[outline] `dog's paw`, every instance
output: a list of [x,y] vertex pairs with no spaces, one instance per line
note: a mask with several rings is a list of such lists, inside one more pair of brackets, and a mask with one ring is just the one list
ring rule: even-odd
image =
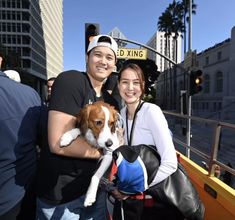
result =
[[73,140],[73,138],[71,134],[67,132],[68,133],[66,133],[61,137],[60,142],[60,146],[63,147],[69,145]]
[[95,175],[94,174],[91,180],[91,182],[88,188],[85,199],[84,204],[85,207],[91,206],[96,200],[96,197],[99,184],[99,178]]
[[63,147],[68,145],[74,140],[78,137],[77,136],[81,134],[80,129],[76,128],[73,129],[69,130],[71,131],[68,131],[64,134],[63,135],[60,140],[60,146]]
[[94,195],[87,195],[84,202],[84,206],[87,207],[92,205],[96,200],[96,199]]

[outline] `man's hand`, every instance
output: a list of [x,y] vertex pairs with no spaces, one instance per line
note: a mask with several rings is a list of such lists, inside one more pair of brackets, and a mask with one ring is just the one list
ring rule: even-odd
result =
[[60,144],[60,140],[63,134],[70,130],[75,128],[77,122],[76,117],[62,112],[51,110],[49,111],[48,126],[48,139],[50,150],[51,152],[56,154],[58,155],[78,158],[95,159],[99,159],[101,156],[101,152],[86,142],[85,138],[81,136],[79,136],[66,147],[62,148],[61,148]]

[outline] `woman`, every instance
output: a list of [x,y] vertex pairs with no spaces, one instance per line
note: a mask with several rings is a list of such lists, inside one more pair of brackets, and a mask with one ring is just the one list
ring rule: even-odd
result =
[[[142,144],[157,146],[156,147],[161,157],[161,163],[157,172],[152,182],[149,186],[150,187],[162,181],[176,171],[177,167],[177,160],[176,153],[168,126],[167,122],[160,108],[155,104],[144,102],[143,100],[145,88],[145,84],[144,75],[140,67],[136,64],[130,63],[122,68],[119,74],[118,83],[119,92],[126,106],[120,111],[125,123],[125,142],[130,146]],[[114,195],[116,199],[116,203],[114,209],[114,220],[121,219],[136,220],[140,219],[143,208],[143,200],[128,199],[126,195],[118,191],[114,191]]]

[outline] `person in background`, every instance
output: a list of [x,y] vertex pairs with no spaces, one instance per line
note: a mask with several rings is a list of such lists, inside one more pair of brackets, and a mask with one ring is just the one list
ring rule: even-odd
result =
[[[223,182],[224,182],[228,185],[234,188],[235,188],[234,185],[234,176],[230,173],[227,171],[226,170],[222,176],[222,178],[221,178]],[[229,162],[228,161],[227,166],[230,166],[228,167],[233,168],[232,164]]]
[[47,94],[46,101],[46,105],[49,106],[50,98],[51,98],[51,94],[52,86],[56,78],[57,77],[52,77],[48,79],[47,82]]
[[118,109],[118,104],[106,90],[102,90],[104,83],[112,72],[116,64],[118,46],[114,39],[106,35],[99,35],[94,37],[88,46],[86,60],[87,72],[81,72],[72,70],[61,73],[56,79],[54,83],[49,106],[48,131],[48,136],[49,146],[43,146],[40,156],[38,175],[38,190],[37,213],[37,219],[41,220],[50,219],[61,219],[66,220],[75,219],[86,220],[84,219],[103,220],[107,219],[106,204],[106,193],[101,190],[97,194],[96,202],[91,207],[83,207],[84,199],[92,176],[97,166],[98,159],[101,157],[101,152],[91,146],[80,136],[64,149],[59,146],[60,139],[65,132],[76,126],[76,116],[83,107],[87,104],[102,100],[114,106]]
[[[176,153],[170,132],[169,131],[168,124],[160,108],[155,104],[144,102],[146,103],[142,104],[145,90],[145,84],[144,75],[140,67],[136,64],[130,63],[123,67],[120,71],[118,81],[118,86],[119,92],[126,106],[121,111],[121,115],[124,119],[125,139],[125,144],[128,144],[129,146],[143,144],[155,146],[161,157],[161,163],[157,173],[149,187],[150,187],[162,181],[176,171],[178,163]],[[127,198],[129,197],[117,190],[112,193],[116,199],[114,209],[113,219],[116,220],[122,219],[124,213],[124,219],[133,220],[137,220],[141,219],[143,208],[143,200]]]
[[20,76],[18,72],[14,70],[5,70],[4,73],[11,79],[16,81],[17,82],[21,82],[21,80]]
[[112,93],[112,97],[114,97],[118,103],[119,105],[119,109],[121,109],[123,104],[121,99],[117,85],[118,85],[118,73],[116,72],[112,72],[112,73],[107,79],[104,84],[103,89],[107,90],[111,95]]
[[113,91],[113,90],[117,84],[118,78],[118,73],[116,72],[112,72],[111,74],[107,79],[104,84],[103,89],[106,89],[111,95]]
[[[7,77],[7,75],[0,71],[0,141],[0,211],[0,220],[16,220],[35,219],[36,202],[35,185],[36,166],[37,160],[36,146],[39,138],[41,109],[41,100],[37,92],[30,87],[17,82]],[[0,67],[3,60],[3,55],[0,53]]]

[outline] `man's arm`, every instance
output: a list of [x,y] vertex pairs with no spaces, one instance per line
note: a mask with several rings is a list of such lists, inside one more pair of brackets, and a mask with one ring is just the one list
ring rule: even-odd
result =
[[68,131],[76,126],[76,117],[73,116],[62,112],[51,110],[49,111],[48,122],[48,139],[49,145],[51,152],[56,154],[58,155],[71,157],[82,158],[98,159],[101,155],[99,151],[87,143],[84,138],[80,137],[80,136],[74,140],[71,144],[66,147],[61,148],[60,145],[60,139],[64,133]]

